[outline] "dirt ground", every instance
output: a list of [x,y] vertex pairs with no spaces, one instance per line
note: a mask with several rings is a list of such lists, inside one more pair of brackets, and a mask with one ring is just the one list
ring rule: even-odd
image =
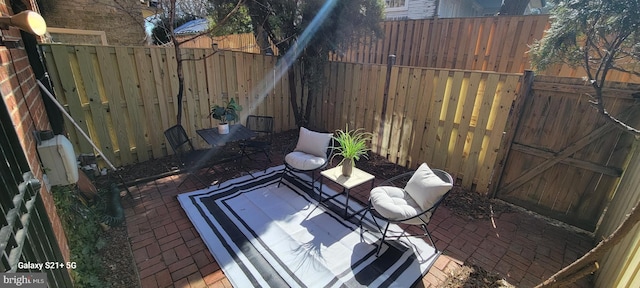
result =
[[[102,258],[104,270],[103,280],[107,283],[111,283],[111,287],[135,287],[131,284],[139,282],[127,234],[127,230],[123,223],[121,227],[113,227],[102,233],[108,244],[102,251]],[[462,217],[481,218],[486,218],[493,213],[500,213],[508,211],[509,207],[492,201],[473,192],[466,191],[456,185],[444,205]],[[441,287],[513,287],[497,274],[489,272],[475,265],[465,265],[453,273]],[[160,159],[154,159],[143,163],[126,166],[120,169],[119,173],[125,183],[145,182],[176,169],[178,164],[173,157],[165,157]],[[357,165],[382,179],[386,179],[409,170],[397,165],[378,155],[372,155],[367,159],[361,160]],[[272,153],[284,153],[292,148],[297,138],[297,131],[289,131],[276,134]],[[112,182],[121,183],[120,178],[112,176],[98,177],[95,182],[96,187],[105,187]],[[244,171],[240,169],[235,169],[229,165],[222,181],[240,176]],[[127,201],[126,197],[121,201]]]

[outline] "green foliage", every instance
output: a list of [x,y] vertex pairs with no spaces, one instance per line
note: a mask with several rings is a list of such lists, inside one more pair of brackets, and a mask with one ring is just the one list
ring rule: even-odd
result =
[[221,5],[216,7],[212,16],[213,20],[212,21],[216,27],[210,36],[221,36],[233,34],[247,33],[252,32],[251,18],[249,17],[247,8],[243,6],[230,16],[224,23],[218,24],[232,11],[235,6],[235,3],[224,3]]
[[537,70],[543,70],[556,63],[565,63],[575,67],[584,67],[590,75],[590,80],[599,80],[610,69],[625,70],[632,65],[640,62],[640,0],[558,0],[552,11],[552,25],[541,40],[534,43],[530,51],[533,66]]
[[227,123],[233,121],[237,121],[239,117],[237,112],[242,111],[242,106],[235,101],[232,97],[225,106],[221,106],[217,104],[213,106],[210,114],[212,118],[219,120],[223,123]]
[[103,270],[100,254],[97,252],[106,245],[106,241],[100,237],[101,232],[99,223],[101,218],[101,213],[92,208],[88,208],[82,204],[77,194],[72,188],[66,187],[53,187],[54,202],[59,216],[60,216],[70,249],[71,261],[76,263],[76,269],[70,270],[71,275],[74,280],[75,287],[105,287],[107,283],[103,283],[100,276]]
[[[372,139],[372,134],[364,131],[365,130],[361,128],[354,130],[349,130],[348,124],[344,130],[337,130],[334,139],[338,144],[338,146],[332,147],[334,150],[334,156],[342,156],[343,160],[338,165],[342,164],[344,159],[359,160],[361,156],[368,159],[367,153],[371,150],[367,146],[367,142]],[[352,164],[356,164],[353,160]]]
[[553,21],[551,27],[540,41],[535,42],[530,52],[533,66],[535,70],[543,70],[556,63],[565,63],[575,67],[581,67],[585,69],[587,75],[586,79],[593,88],[595,93],[591,97],[590,103],[596,108],[599,113],[626,131],[640,138],[640,129],[633,128],[609,113],[604,103],[603,92],[609,71],[616,70],[640,76],[640,72],[636,70],[640,60],[640,0],[556,0],[557,5],[552,9]]
[[[297,125],[303,126],[308,123],[313,105],[313,100],[324,84],[324,75],[323,71],[330,52],[342,53],[348,45],[366,38],[372,41],[377,37],[383,35],[379,25],[383,18],[384,4],[379,0],[308,0],[302,1],[280,0],[253,0],[242,2],[248,11],[255,34],[261,37],[265,34],[269,41],[262,39],[258,39],[262,50],[266,52],[269,42],[274,43],[277,47],[280,55],[291,54],[280,61],[290,65],[295,63],[297,68],[287,67],[289,71],[290,83],[289,87],[292,107]],[[237,3],[237,0],[212,0],[216,7]],[[302,92],[298,92],[296,83],[299,79],[303,82]],[[300,100],[302,95],[307,95],[306,103]]]

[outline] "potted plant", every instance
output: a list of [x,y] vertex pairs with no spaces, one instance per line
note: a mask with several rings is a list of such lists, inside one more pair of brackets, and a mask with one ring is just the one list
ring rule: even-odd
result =
[[233,121],[237,121],[239,117],[237,112],[242,111],[242,106],[235,101],[235,99],[231,98],[226,105],[222,106],[218,105],[217,104],[213,106],[210,114],[212,118],[219,120],[218,129],[219,134],[229,134],[229,122]]
[[367,145],[367,141],[371,140],[373,134],[366,132],[361,128],[354,130],[349,130],[347,125],[345,130],[337,130],[333,138],[338,145],[332,148],[334,149],[334,157],[338,155],[344,157],[338,165],[342,165],[342,174],[345,176],[350,176],[356,161],[363,157],[368,159],[367,153],[370,150]]

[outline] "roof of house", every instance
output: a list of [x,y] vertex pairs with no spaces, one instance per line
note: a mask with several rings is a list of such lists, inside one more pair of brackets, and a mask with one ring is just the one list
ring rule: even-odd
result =
[[177,35],[182,35],[195,34],[200,33],[206,31],[209,27],[209,21],[206,19],[197,19],[188,22],[178,27],[173,31]]

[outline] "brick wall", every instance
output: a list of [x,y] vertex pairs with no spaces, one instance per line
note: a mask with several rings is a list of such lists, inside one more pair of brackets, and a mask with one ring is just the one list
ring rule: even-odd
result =
[[89,30],[105,31],[109,45],[145,45],[145,41],[144,20],[142,16],[142,6],[139,0],[47,0],[52,2],[43,7],[41,12],[49,27]]
[[[42,178],[43,172],[37,155],[35,140],[32,135],[33,130],[46,130],[51,129],[37,83],[24,48],[8,48],[0,45],[0,93],[7,108],[31,169],[37,178],[43,183]],[[55,234],[65,260],[69,261],[69,249],[64,231],[54,205],[53,199],[51,194],[43,184],[40,192]],[[2,35],[7,38],[20,38],[20,31],[12,26],[9,30],[1,30]],[[13,15],[7,0],[0,0],[0,12],[4,15]]]

